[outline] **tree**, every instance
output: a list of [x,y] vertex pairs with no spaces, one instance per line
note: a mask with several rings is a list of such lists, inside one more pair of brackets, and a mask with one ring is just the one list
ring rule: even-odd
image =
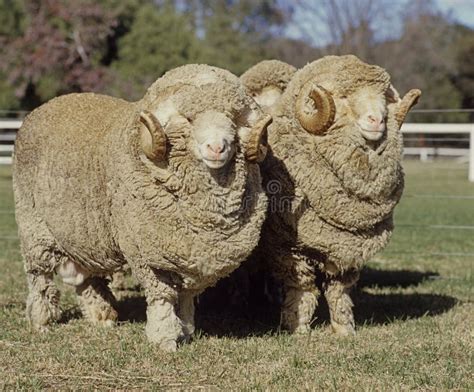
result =
[[287,18],[289,10],[283,9],[275,0],[263,0],[257,1],[243,0],[239,1],[225,0],[208,0],[202,2],[199,15],[204,15],[204,20],[202,24],[204,33],[204,61],[210,64],[225,68],[239,75],[257,62],[265,58],[270,54],[267,48],[267,43],[282,31],[280,30]]
[[[456,65],[456,73],[453,79],[454,84],[461,93],[462,95],[462,107],[474,109],[474,69],[473,65],[474,53],[474,30],[460,26],[459,28],[461,36],[456,46],[458,49],[455,57]],[[474,113],[470,113],[469,118],[470,123],[474,121]]]
[[303,39],[321,48],[324,55],[332,54],[337,55],[353,53],[365,61],[372,62],[374,56],[373,49],[376,42],[387,38],[387,32],[394,32],[389,27],[394,23],[393,16],[397,14],[396,4],[390,0],[353,0],[349,1],[333,0],[321,0],[316,2],[311,0],[297,0],[298,9],[296,13],[298,29]]
[[117,58],[112,64],[116,79],[109,90],[114,94],[125,95],[129,98],[137,99],[142,96],[148,86],[167,71],[175,67],[188,63],[200,62],[200,46],[188,18],[184,15],[179,13],[170,5],[159,7],[149,4],[143,6],[138,10],[130,27],[130,32],[118,40],[118,53]]
[[38,1],[30,0],[25,2],[25,23],[20,36],[7,38],[6,54],[0,59],[0,67],[7,76],[9,84],[16,86],[15,93],[25,108],[33,108],[48,99],[60,94],[76,91],[103,91],[107,72],[101,62],[107,37],[115,23],[114,15],[90,0],[78,0],[73,3],[65,0],[52,0]]
[[[384,44],[380,44],[376,50],[377,55],[375,59],[377,63],[387,68],[396,86],[402,93],[413,87],[419,88],[424,92],[417,109],[457,109],[462,107],[462,94],[452,81],[456,72],[456,63],[457,43],[460,37],[459,31],[448,16],[438,11],[434,3],[425,0],[412,2],[402,15],[403,26],[400,38]],[[414,113],[410,117],[410,121],[429,122],[443,122],[466,121],[466,114],[458,113]]]
[[[25,9],[22,1],[18,0],[0,0],[0,59],[7,57],[7,46],[10,41],[15,39],[21,35],[23,31],[25,19]],[[11,110],[18,109],[20,105],[20,101],[15,95],[15,89],[7,80],[7,74],[5,70],[0,67],[0,109],[5,110]]]

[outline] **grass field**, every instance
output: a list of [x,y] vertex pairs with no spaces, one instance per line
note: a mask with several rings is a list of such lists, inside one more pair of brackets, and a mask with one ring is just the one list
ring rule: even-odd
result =
[[406,162],[407,183],[404,197],[396,213],[396,230],[390,246],[369,263],[354,294],[358,335],[354,338],[337,338],[329,332],[327,311],[323,305],[318,313],[312,335],[303,337],[291,336],[278,330],[278,313],[269,306],[248,312],[231,309],[199,309],[198,335],[191,344],[184,346],[175,354],[164,354],[147,343],[144,334],[144,301],[139,291],[132,287],[124,293],[119,303],[121,323],[114,329],[94,328],[82,320],[70,289],[64,288],[62,297],[63,321],[50,332],[42,335],[30,332],[24,319],[24,300],[26,296],[26,284],[16,238],[10,172],[8,167],[0,167],[0,386],[7,390],[73,389],[124,390],[134,389],[277,390],[474,390],[474,276],[474,185],[467,182],[466,167],[451,163],[428,163]]

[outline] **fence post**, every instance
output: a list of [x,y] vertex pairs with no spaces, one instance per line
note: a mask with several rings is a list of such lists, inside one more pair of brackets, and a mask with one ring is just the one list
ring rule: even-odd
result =
[[470,130],[470,135],[469,154],[469,172],[468,177],[470,182],[474,182],[474,128]]

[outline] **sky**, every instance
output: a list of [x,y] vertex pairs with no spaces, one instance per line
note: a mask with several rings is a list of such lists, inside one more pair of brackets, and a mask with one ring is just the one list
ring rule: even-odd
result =
[[442,11],[452,11],[453,17],[462,23],[466,25],[474,28],[474,0],[437,0],[438,5]]
[[[474,0],[434,0],[437,4],[438,9],[444,14],[449,16],[451,20],[453,20],[470,27],[474,29]],[[296,6],[294,8],[293,20],[298,21],[299,25],[295,22],[288,24],[285,30],[285,36],[297,39],[304,38],[301,34],[301,23],[307,23],[308,20],[302,12],[300,7]],[[396,36],[400,33],[401,24],[392,18],[381,22],[383,27],[379,31],[379,37],[384,37],[384,32],[386,32],[385,37]],[[323,25],[319,30],[317,26],[313,24],[310,31],[317,32],[318,41],[311,42],[317,46],[326,44],[330,41],[326,31]],[[409,0],[393,0],[398,7],[397,10],[401,11]],[[353,1],[351,0],[339,0],[342,1]],[[316,2],[317,0],[311,0]]]

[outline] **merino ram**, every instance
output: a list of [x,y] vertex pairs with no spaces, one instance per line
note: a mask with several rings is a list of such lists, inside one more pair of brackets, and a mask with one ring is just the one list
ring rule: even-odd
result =
[[14,161],[14,188],[17,219],[29,290],[27,301],[27,318],[34,328],[42,330],[59,318],[59,292],[52,281],[55,272],[67,283],[75,286],[84,316],[92,322],[110,325],[118,318],[105,277],[128,262],[134,276],[144,289],[147,302],[146,336],[165,350],[175,350],[179,341],[188,339],[194,331],[194,297],[239,266],[257,244],[267,205],[267,199],[262,189],[258,163],[265,152],[260,140],[272,118],[262,113],[251,97],[246,94],[238,78],[226,71],[203,65],[188,65],[170,71],[151,86],[142,100],[132,103],[106,96],[86,93],[59,97],[42,106],[27,117],[18,135]]
[[402,100],[390,83],[390,77],[381,67],[364,63],[354,56],[328,56],[309,64],[294,74],[282,95],[268,108],[274,119],[268,134],[269,153],[261,168],[269,201],[269,215],[263,227],[259,254],[266,266],[284,285],[285,297],[282,310],[282,325],[294,332],[307,332],[318,301],[319,291],[315,283],[316,279],[322,279],[324,292],[329,306],[331,324],[334,332],[345,335],[354,333],[354,321],[349,289],[357,281],[364,262],[387,245],[393,229],[392,213],[401,196],[404,182],[401,164],[402,148],[402,136],[399,130],[409,109],[415,104],[420,94],[420,90],[411,90]]

